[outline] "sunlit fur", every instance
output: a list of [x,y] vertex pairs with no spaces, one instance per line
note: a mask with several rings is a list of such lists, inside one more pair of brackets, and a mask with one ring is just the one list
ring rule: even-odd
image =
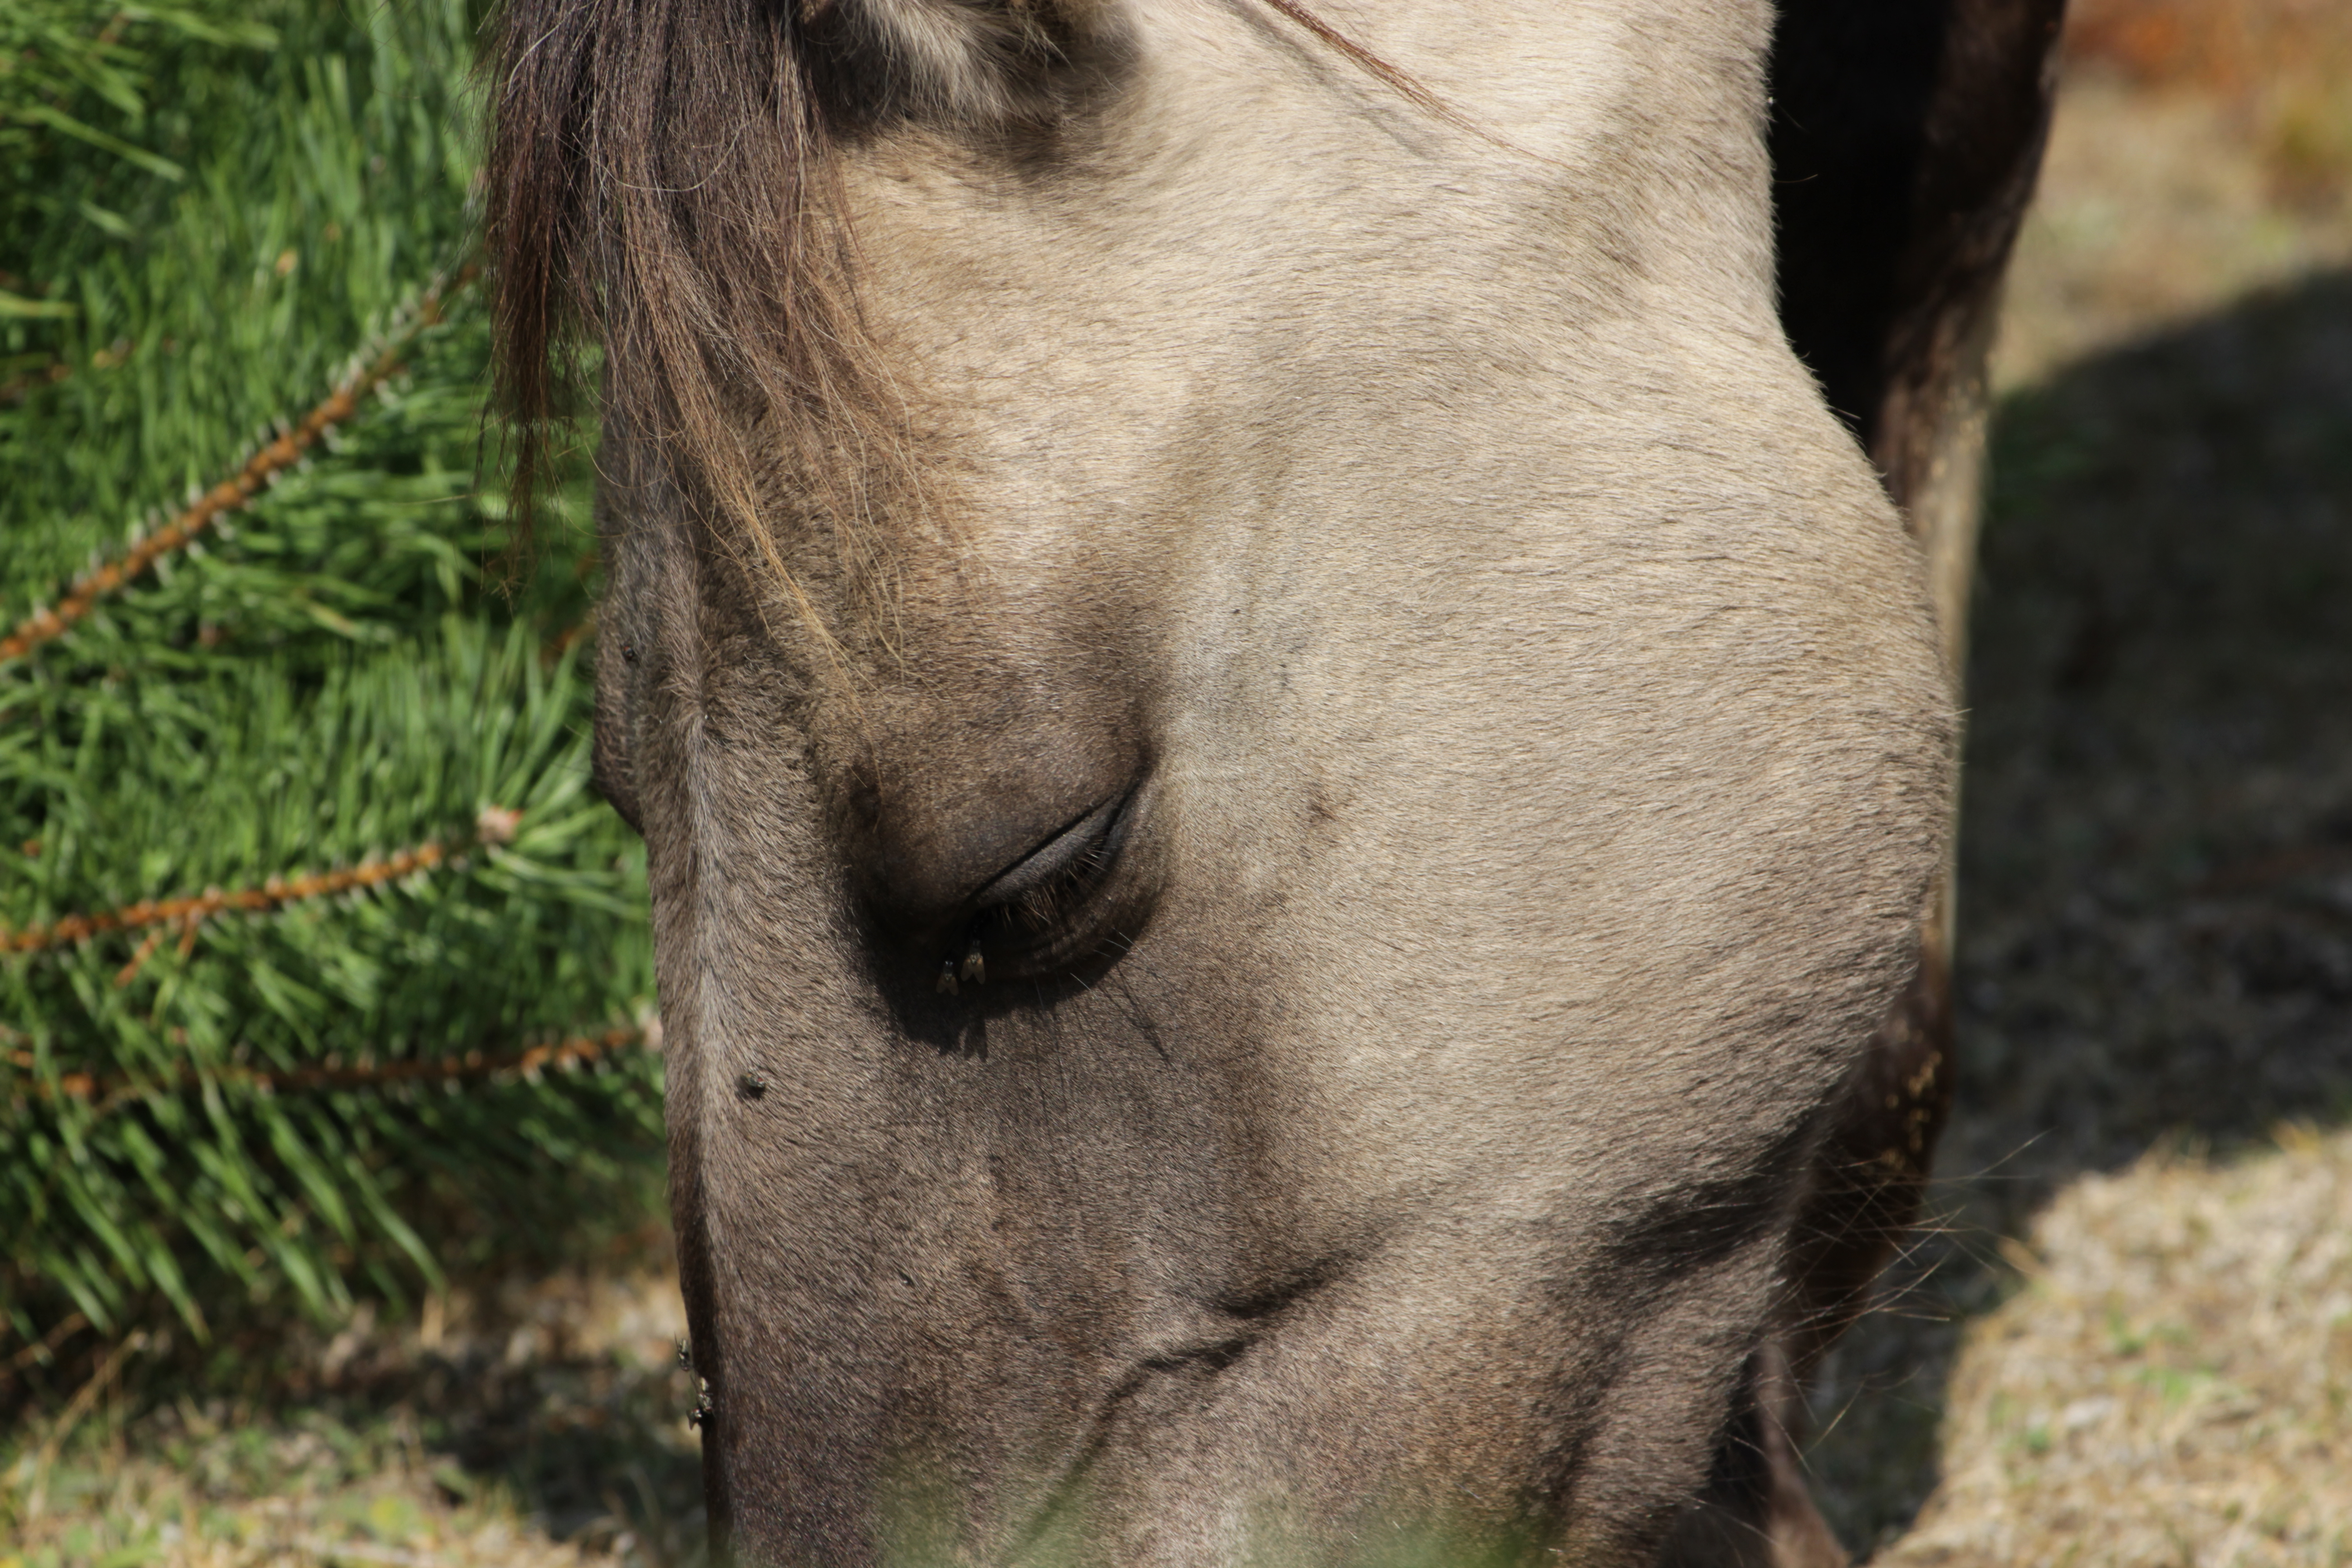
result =
[[[503,23],[489,191],[506,400],[526,447],[560,405],[550,354],[575,331],[601,342],[606,601],[600,622],[599,782],[646,837],[667,1044],[674,1189],[715,1520],[748,1563],[1181,1563],[1402,1562],[1433,1538],[1455,1560],[1752,1561],[1824,1548],[1800,1494],[1744,1481],[1742,1421],[1785,1386],[1801,1216],[1875,1030],[1913,980],[1947,846],[1954,719],[1918,547],[1780,330],[1764,125],[1765,0],[1265,5],[1237,0],[519,0]],[[999,907],[987,887],[1087,822],[1065,873]]]

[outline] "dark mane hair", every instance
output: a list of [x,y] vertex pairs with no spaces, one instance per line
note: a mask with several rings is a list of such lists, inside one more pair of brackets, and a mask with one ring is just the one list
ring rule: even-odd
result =
[[791,0],[509,0],[488,54],[494,84],[487,200],[498,407],[507,422],[517,501],[527,518],[584,331],[602,335],[605,395],[695,500],[747,524],[758,517],[754,475],[738,412],[761,416],[819,473],[821,449],[861,424],[876,402],[870,355],[848,293],[844,241],[816,192],[827,167],[826,132]]

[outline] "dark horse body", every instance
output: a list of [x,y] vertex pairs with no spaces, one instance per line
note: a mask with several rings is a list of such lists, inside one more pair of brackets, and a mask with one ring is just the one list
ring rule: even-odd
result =
[[674,1194],[716,1525],[744,1560],[774,1563],[1318,1563],[1556,1555],[1588,1563],[1836,1561],[1793,1465],[1796,1391],[1911,1222],[1952,1085],[1944,988],[1953,702],[1994,295],[2039,155],[2059,0],[1794,0],[1776,20],[1755,0],[1301,6],[1276,0],[522,0],[503,38],[491,196],[507,392],[527,438],[550,412],[549,348],[572,322],[603,343],[607,597],[600,629],[599,782],[647,838],[668,1053]]

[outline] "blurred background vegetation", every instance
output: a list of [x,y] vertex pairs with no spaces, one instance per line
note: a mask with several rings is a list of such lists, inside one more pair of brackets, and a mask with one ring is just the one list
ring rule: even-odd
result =
[[[0,16],[0,1561],[143,1560],[181,1535],[241,1540],[235,1519],[143,1520],[92,1492],[128,1423],[163,1408],[225,1444],[191,1465],[192,1496],[269,1499],[317,1458],[338,1476],[376,1477],[403,1451],[379,1421],[256,1428],[241,1409],[292,1413],[310,1394],[358,1386],[363,1323],[446,1324],[454,1300],[489,1273],[545,1276],[584,1258],[658,1251],[659,1074],[639,846],[588,787],[586,644],[594,579],[578,479],[543,516],[536,552],[515,551],[503,495],[480,486],[486,331],[472,255],[478,112],[467,76],[480,9],[464,0],[212,0],[126,7],[100,0],[9,0]],[[477,1490],[447,1457],[473,1444],[512,1468],[531,1446],[501,1440],[494,1374],[469,1377],[458,1431],[419,1388],[399,1429],[440,1455],[433,1508],[459,1507]]]
[[[0,16],[0,1565],[698,1562],[703,1552],[680,1317],[658,1215],[658,1075],[636,847],[585,788],[586,647],[595,576],[575,482],[522,569],[480,443],[485,334],[468,254],[478,110],[466,73],[480,9],[467,0],[118,6],[90,0],[9,0]],[[2352,8],[2336,0],[2074,0],[2053,153],[2009,294],[1973,658],[1959,972],[1964,1081],[1928,1234],[1818,1390],[1815,1486],[1842,1533],[1890,1563],[2352,1563]]]

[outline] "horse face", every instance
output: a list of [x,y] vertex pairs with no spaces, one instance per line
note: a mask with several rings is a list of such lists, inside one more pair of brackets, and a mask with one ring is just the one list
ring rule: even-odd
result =
[[[1791,1226],[1831,1102],[1909,972],[1947,823],[1949,711],[1912,545],[1775,324],[1760,75],[1770,20],[1763,3],[1329,6],[1335,45],[1284,8],[1168,0],[839,0],[789,38],[812,115],[834,117],[798,215],[859,356],[801,427],[756,366],[712,373],[713,397],[614,398],[606,432],[599,775],[647,839],[667,1052],[674,1192],[714,1510],[745,1560],[768,1563],[1358,1561],[1405,1532],[1602,1562],[1647,1560],[1705,1478],[1737,1390],[1784,1296]],[[604,317],[613,374],[678,352],[653,306]],[[726,54],[747,22],[717,5],[648,48]],[[714,423],[738,441],[734,480],[676,458]],[[828,395],[859,400],[863,420],[823,425]]]

